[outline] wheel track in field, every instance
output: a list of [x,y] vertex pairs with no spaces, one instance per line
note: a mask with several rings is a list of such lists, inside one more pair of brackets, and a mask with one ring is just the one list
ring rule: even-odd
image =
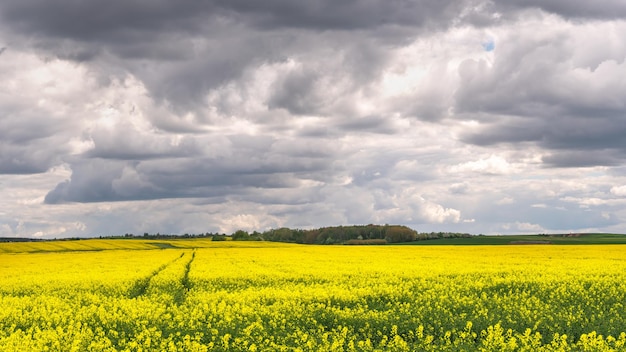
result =
[[179,305],[184,303],[187,294],[192,287],[192,283],[189,279],[189,273],[191,269],[191,265],[195,258],[196,252],[194,250],[189,261],[185,265],[185,269],[182,277],[180,281],[182,287],[175,293],[174,298],[174,302]]
[[180,256],[160,266],[148,275],[144,277],[137,280],[133,283],[128,291],[128,298],[137,298],[146,294],[151,280],[162,271],[182,258],[186,254],[183,252]]

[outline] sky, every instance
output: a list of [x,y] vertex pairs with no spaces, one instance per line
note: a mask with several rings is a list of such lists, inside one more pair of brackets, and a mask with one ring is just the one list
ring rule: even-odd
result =
[[626,232],[626,10],[624,0],[440,0],[264,0],[2,0],[0,6],[0,237],[52,238],[151,233],[189,233],[249,231],[283,227],[305,228],[357,224],[401,224],[421,232],[444,231],[490,234],[588,232]]

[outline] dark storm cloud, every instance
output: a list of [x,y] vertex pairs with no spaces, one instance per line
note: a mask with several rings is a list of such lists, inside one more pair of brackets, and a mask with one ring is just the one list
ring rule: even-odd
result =
[[[386,55],[384,46],[411,41],[420,30],[444,29],[463,16],[467,16],[479,1],[348,1],[339,3],[327,0],[301,1],[274,0],[265,2],[231,1],[156,0],[152,1],[130,0],[76,2],[71,0],[7,0],[0,4],[0,24],[13,35],[12,45],[19,46],[31,45],[48,55],[81,62],[100,62],[97,66],[103,75],[124,75],[127,71],[140,78],[156,100],[169,102],[174,108],[184,112],[203,104],[206,92],[241,76],[247,68],[269,62],[280,62],[291,56],[329,62],[329,56],[339,55],[342,59],[312,76],[310,72],[288,78],[269,103],[295,112],[306,112],[315,107],[315,102],[306,102],[301,99],[289,100],[314,88],[315,75],[332,75],[341,70],[360,83],[376,77]],[[323,52],[325,47],[334,49],[335,53]],[[283,90],[293,88],[293,93],[288,95]]]
[[316,30],[340,29],[345,30],[372,28],[388,25],[398,26],[421,26],[431,23],[438,26],[460,15],[466,8],[481,3],[480,1],[464,1],[452,0],[432,2],[423,0],[357,1],[344,1],[339,3],[329,0],[301,1],[277,0],[259,2],[223,0],[203,1],[184,0],[180,1],[162,0],[147,1],[137,0],[124,1],[120,0],[108,1],[100,0],[85,2],[66,0],[45,1],[41,0],[6,0],[0,8],[5,21],[22,32],[80,40],[119,39],[126,31],[127,40],[133,35],[144,35],[157,30],[169,31],[196,32],[208,20],[229,17],[268,29],[277,28],[304,28]]
[[45,111],[21,105],[13,102],[13,103],[0,104],[0,174],[22,174],[41,173],[58,164],[68,149],[65,144],[67,140],[62,134],[65,122],[51,116]]
[[491,146],[501,144],[519,145],[522,149],[525,143],[535,143],[550,153],[541,159],[547,166],[562,167],[613,166],[626,161],[626,141],[623,137],[626,132],[626,125],[619,116],[609,119],[597,118],[555,117],[551,119],[527,118],[518,118],[501,116],[500,121],[482,129],[478,133],[466,134],[463,140],[469,143],[484,146]]
[[39,111],[35,108],[23,106],[13,106],[5,104],[1,113],[0,122],[0,134],[2,142],[12,144],[16,146],[26,146],[39,140],[54,136],[63,130],[63,124],[58,120],[46,115],[46,111]]
[[312,71],[307,71],[299,70],[289,74],[279,82],[268,103],[270,108],[282,108],[286,109],[291,113],[297,115],[315,114],[324,103],[323,98],[316,90],[316,83],[320,78],[318,74]]
[[626,14],[626,3],[620,0],[600,0],[596,1],[574,0],[517,0],[515,1],[495,1],[497,9],[508,12],[515,9],[538,8],[548,12],[557,14],[569,18],[613,19],[625,18]]
[[539,118],[524,118],[508,116],[500,116],[500,121],[489,124],[479,132],[465,135],[465,141],[475,144],[485,146],[504,143],[536,142],[547,149],[584,149],[599,150],[612,148],[626,150],[626,141],[623,137],[626,132],[626,124],[619,115],[609,119],[598,117],[579,118],[568,116],[556,116],[551,119]]
[[359,29],[390,25],[419,26],[431,23],[438,25],[458,15],[468,1],[439,1],[435,2],[422,0],[407,1],[403,0],[377,1],[373,0],[357,1],[352,0],[339,2],[330,0],[304,1],[275,0],[260,2],[253,2],[242,0],[222,0],[218,1],[220,5],[236,13],[240,16],[249,16],[254,23],[264,28],[287,27],[301,27],[319,30],[340,29]]
[[202,146],[198,145],[197,140],[192,137],[185,137],[175,143],[171,139],[166,136],[143,134],[138,133],[128,126],[123,126],[113,131],[94,131],[89,136],[94,145],[92,149],[88,150],[83,156],[87,158],[120,159],[118,160],[142,160],[162,158],[202,156]]
[[282,52],[287,59],[281,62],[293,66],[286,72],[282,73],[271,86],[267,103],[269,109],[284,109],[292,115],[304,115],[327,116],[340,119],[348,115],[359,115],[352,112],[357,101],[357,95],[369,86],[379,80],[387,65],[396,44],[392,39],[378,37],[375,32],[370,36],[360,32],[324,32],[300,33],[297,43],[290,39],[283,47]]
[[334,166],[329,162],[333,152],[324,147],[311,144],[295,143],[290,144],[284,141],[277,141],[268,137],[255,137],[242,135],[230,137],[232,142],[224,155],[212,158],[199,156],[194,157],[162,158],[150,160],[134,161],[94,158],[79,161],[71,165],[72,173],[71,179],[62,182],[53,190],[48,193],[45,199],[46,203],[119,201],[126,200],[172,198],[211,197],[240,194],[247,194],[256,189],[289,188],[299,187],[303,180],[319,179],[324,181],[328,176],[328,170]]
[[251,32],[245,32],[240,35],[233,34],[231,37],[227,34],[215,40],[201,40],[204,44],[191,57],[181,62],[169,61],[147,65],[141,62],[133,63],[122,63],[146,85],[154,98],[158,101],[167,101],[172,104],[175,110],[188,111],[204,105],[207,92],[223,85],[232,80],[240,79],[249,66],[259,66],[267,62],[283,61],[285,57],[278,48],[272,49],[275,42],[280,42],[285,46],[289,40],[279,35],[256,36]]
[[393,125],[393,121],[387,117],[377,116],[367,116],[363,117],[347,119],[344,121],[338,123],[337,127],[344,131],[368,131],[377,133],[390,134],[394,134],[398,132],[398,128]]
[[48,143],[38,143],[32,144],[27,148],[20,145],[9,144],[4,142],[0,142],[0,174],[26,174],[41,173],[46,171],[51,167],[57,165],[60,161],[59,156],[63,151],[48,148]]
[[112,179],[120,178],[125,164],[118,162],[100,159],[92,159],[87,162],[73,165],[71,180],[67,180],[59,184],[45,196],[45,203],[52,204],[67,202],[84,202],[105,201],[112,200],[115,196],[112,184]]
[[[152,1],[130,0],[76,2],[71,0],[7,0],[0,3],[0,17],[3,26],[16,35],[13,45],[24,45],[19,37],[54,55],[78,61],[90,61],[109,54],[126,59],[143,59],[171,61],[193,59],[197,54],[216,64],[223,70],[228,69],[228,61],[249,57],[268,57],[271,51],[283,51],[285,43],[273,46],[271,33],[285,33],[302,30],[322,33],[329,30],[371,30],[390,25],[394,28],[369,33],[373,36],[380,35],[385,42],[403,41],[414,36],[414,32],[404,32],[397,27],[427,27],[446,28],[472,1],[349,1],[339,3],[327,0],[309,1],[293,1],[277,0],[265,2],[231,1],[156,0]],[[231,67],[242,68],[232,61]],[[208,72],[216,75],[220,69]],[[244,51],[250,45],[253,51]],[[225,53],[232,53],[223,60]]]
[[70,179],[60,183],[45,196],[45,203],[52,204],[68,202],[96,202],[197,197],[210,197],[229,195],[244,191],[246,186],[266,187],[279,181],[269,175],[264,178],[258,175],[233,173],[220,169],[220,165],[216,165],[215,161],[199,159],[195,160],[167,160],[134,162],[100,159],[90,159],[90,161],[72,165],[72,175]]
[[123,77],[129,72],[140,79],[156,101],[167,101],[184,112],[189,111],[202,104],[207,91],[241,75],[248,65],[273,60],[276,53],[272,51],[273,36],[260,36],[227,18],[222,17],[220,7],[212,1],[171,1],[167,0],[147,1],[98,1],[80,2],[60,0],[54,1],[7,1],[0,4],[0,28],[4,27],[11,36],[11,45],[18,47],[29,46],[44,55],[69,60],[89,63],[94,69],[94,73],[101,75],[104,83],[111,76]]
[[625,160],[624,151],[610,150],[600,150],[588,151],[566,151],[554,152],[550,155],[545,156],[541,159],[546,165],[557,167],[580,167],[603,166],[616,166],[622,164]]
[[84,41],[112,42],[117,40],[124,41],[134,38],[137,43],[147,39],[154,39],[154,32],[172,30],[186,32],[196,31],[203,18],[214,11],[215,7],[211,1],[177,1],[161,0],[147,1],[137,0],[125,1],[119,0],[107,1],[101,0],[89,1],[57,0],[53,1],[37,0],[6,0],[0,7],[0,13],[4,23],[22,33],[34,36],[69,39]]
[[626,132],[626,79],[623,74],[626,51],[622,42],[595,47],[598,39],[624,36],[626,28],[620,23],[578,27],[560,22],[557,29],[543,33],[528,29],[502,35],[493,61],[479,60],[467,60],[459,66],[460,86],[456,93],[455,118],[478,120],[482,127],[465,133],[461,138],[466,142],[482,146],[509,145],[537,145],[548,154],[542,158],[545,166],[564,167],[591,166],[613,166],[626,160],[626,141],[623,137]]
[[611,118],[589,117],[584,119],[571,117],[562,120],[560,124],[550,124],[547,139],[541,143],[546,147],[552,149],[576,149],[599,150],[612,148],[619,149],[626,152],[626,140],[624,136],[626,132],[626,115],[622,116],[617,115]]

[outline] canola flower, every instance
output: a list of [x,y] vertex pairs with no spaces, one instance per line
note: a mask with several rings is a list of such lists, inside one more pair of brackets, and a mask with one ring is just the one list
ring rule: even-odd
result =
[[626,254],[620,245],[556,246],[313,246],[264,243],[248,244],[199,242],[198,249],[128,250],[109,250],[94,252],[79,252],[0,254],[0,351],[451,351],[626,351]]

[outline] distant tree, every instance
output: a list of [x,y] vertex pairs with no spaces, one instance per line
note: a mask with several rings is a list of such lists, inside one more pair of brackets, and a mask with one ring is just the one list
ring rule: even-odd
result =
[[251,235],[250,233],[250,240],[261,241],[263,240],[263,238],[262,234],[255,230]]
[[232,234],[232,239],[235,240],[248,240],[250,239],[250,235],[246,231],[242,230],[237,230],[236,232]]
[[406,242],[415,241],[417,238],[417,232],[405,226],[387,226],[385,233],[385,238],[388,242],[392,243],[397,242]]
[[289,242],[293,242],[292,230],[288,228],[283,227],[273,231],[273,236],[276,241]]

